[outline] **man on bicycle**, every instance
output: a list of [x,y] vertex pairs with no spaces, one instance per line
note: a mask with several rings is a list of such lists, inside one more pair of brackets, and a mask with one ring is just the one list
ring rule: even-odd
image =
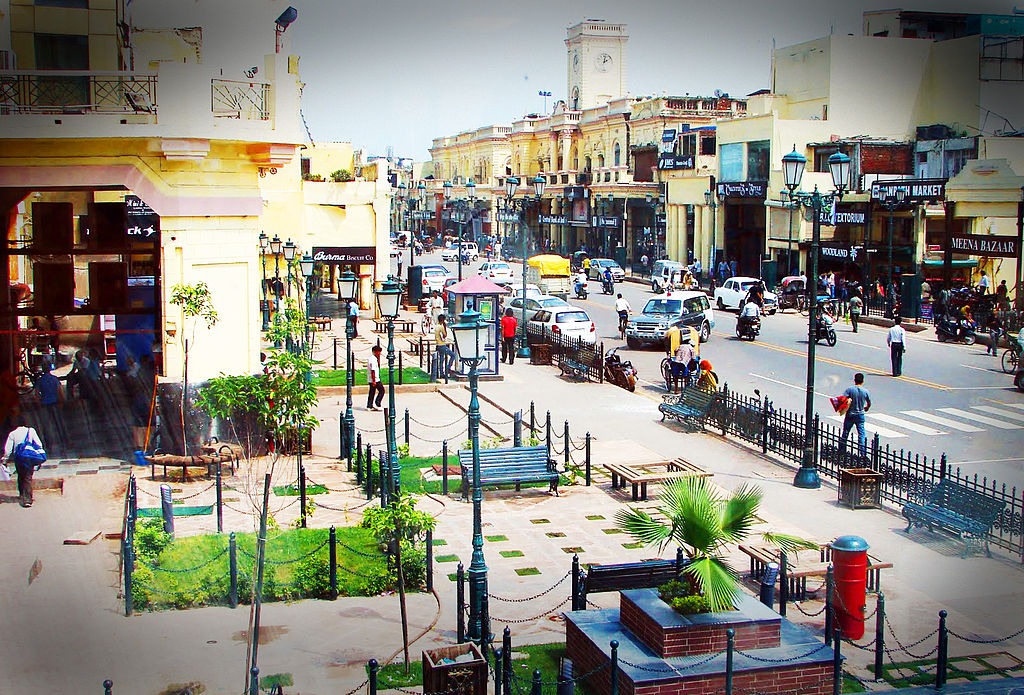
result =
[[619,329],[620,333],[624,331],[628,320],[628,316],[631,310],[631,307],[628,300],[624,299],[621,293],[619,293],[614,303],[615,309],[619,317]]
[[678,392],[681,383],[685,385],[691,370],[691,363],[696,363],[696,353],[691,343],[690,334],[687,332],[673,354],[670,366],[673,384],[673,392]]

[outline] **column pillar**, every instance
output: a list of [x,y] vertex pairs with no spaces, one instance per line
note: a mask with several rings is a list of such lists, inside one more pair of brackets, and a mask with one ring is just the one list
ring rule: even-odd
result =
[[700,259],[703,268],[706,260],[702,255],[704,234],[703,226],[705,223],[704,206],[697,204],[694,207],[694,233],[691,241],[695,259]]

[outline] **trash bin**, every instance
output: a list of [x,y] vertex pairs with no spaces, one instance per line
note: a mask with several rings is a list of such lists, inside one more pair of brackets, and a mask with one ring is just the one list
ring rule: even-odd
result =
[[423,691],[427,693],[446,693],[446,695],[487,695],[487,663],[474,643],[464,643],[422,652]]
[[881,486],[884,479],[884,475],[870,468],[841,468],[840,472],[839,489],[839,502],[853,509],[866,508],[879,508],[881,504],[880,497]]
[[551,345],[543,343],[539,343],[531,346],[531,364],[538,365],[550,365],[552,360],[552,350]]

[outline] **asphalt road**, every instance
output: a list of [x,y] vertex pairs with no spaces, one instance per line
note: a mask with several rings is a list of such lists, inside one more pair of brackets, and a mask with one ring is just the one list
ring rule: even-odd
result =
[[[1014,389],[1010,376],[1002,373],[998,358],[985,356],[985,345],[965,346],[937,342],[932,329],[909,334],[902,378],[891,377],[885,328],[862,324],[856,335],[848,324],[837,323],[838,344],[830,348],[823,341],[817,345],[814,402],[814,411],[838,424],[842,420],[832,412],[828,399],[851,385],[854,372],[863,372],[873,401],[867,424],[868,433],[877,432],[883,445],[937,458],[945,452],[951,464],[959,465],[963,472],[976,473],[1024,489],[1024,395]],[[752,394],[756,388],[779,408],[801,413],[805,410],[807,318],[791,311],[764,318],[760,337],[752,343],[735,339],[736,312],[715,310],[716,323],[711,340],[702,346],[701,356],[711,361],[719,378],[735,390]],[[601,294],[599,282],[591,281],[589,299],[569,301],[587,310],[595,323],[606,350],[619,345],[619,354],[637,367],[641,381],[638,389],[657,400],[664,392],[659,366],[664,353],[657,349],[631,350],[618,338],[613,296]],[[626,282],[616,286],[637,312],[653,294],[646,285]],[[463,268],[464,274],[476,272],[477,263]],[[419,262],[435,262],[436,256],[426,256]]]

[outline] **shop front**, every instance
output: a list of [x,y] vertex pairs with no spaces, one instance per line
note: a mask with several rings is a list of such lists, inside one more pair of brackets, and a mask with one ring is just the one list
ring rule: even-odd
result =
[[720,206],[723,214],[725,260],[731,264],[735,262],[736,274],[746,276],[761,277],[761,263],[766,247],[766,211],[765,202],[767,191],[767,181],[744,181],[742,182],[718,182],[717,187],[717,196],[722,201]]

